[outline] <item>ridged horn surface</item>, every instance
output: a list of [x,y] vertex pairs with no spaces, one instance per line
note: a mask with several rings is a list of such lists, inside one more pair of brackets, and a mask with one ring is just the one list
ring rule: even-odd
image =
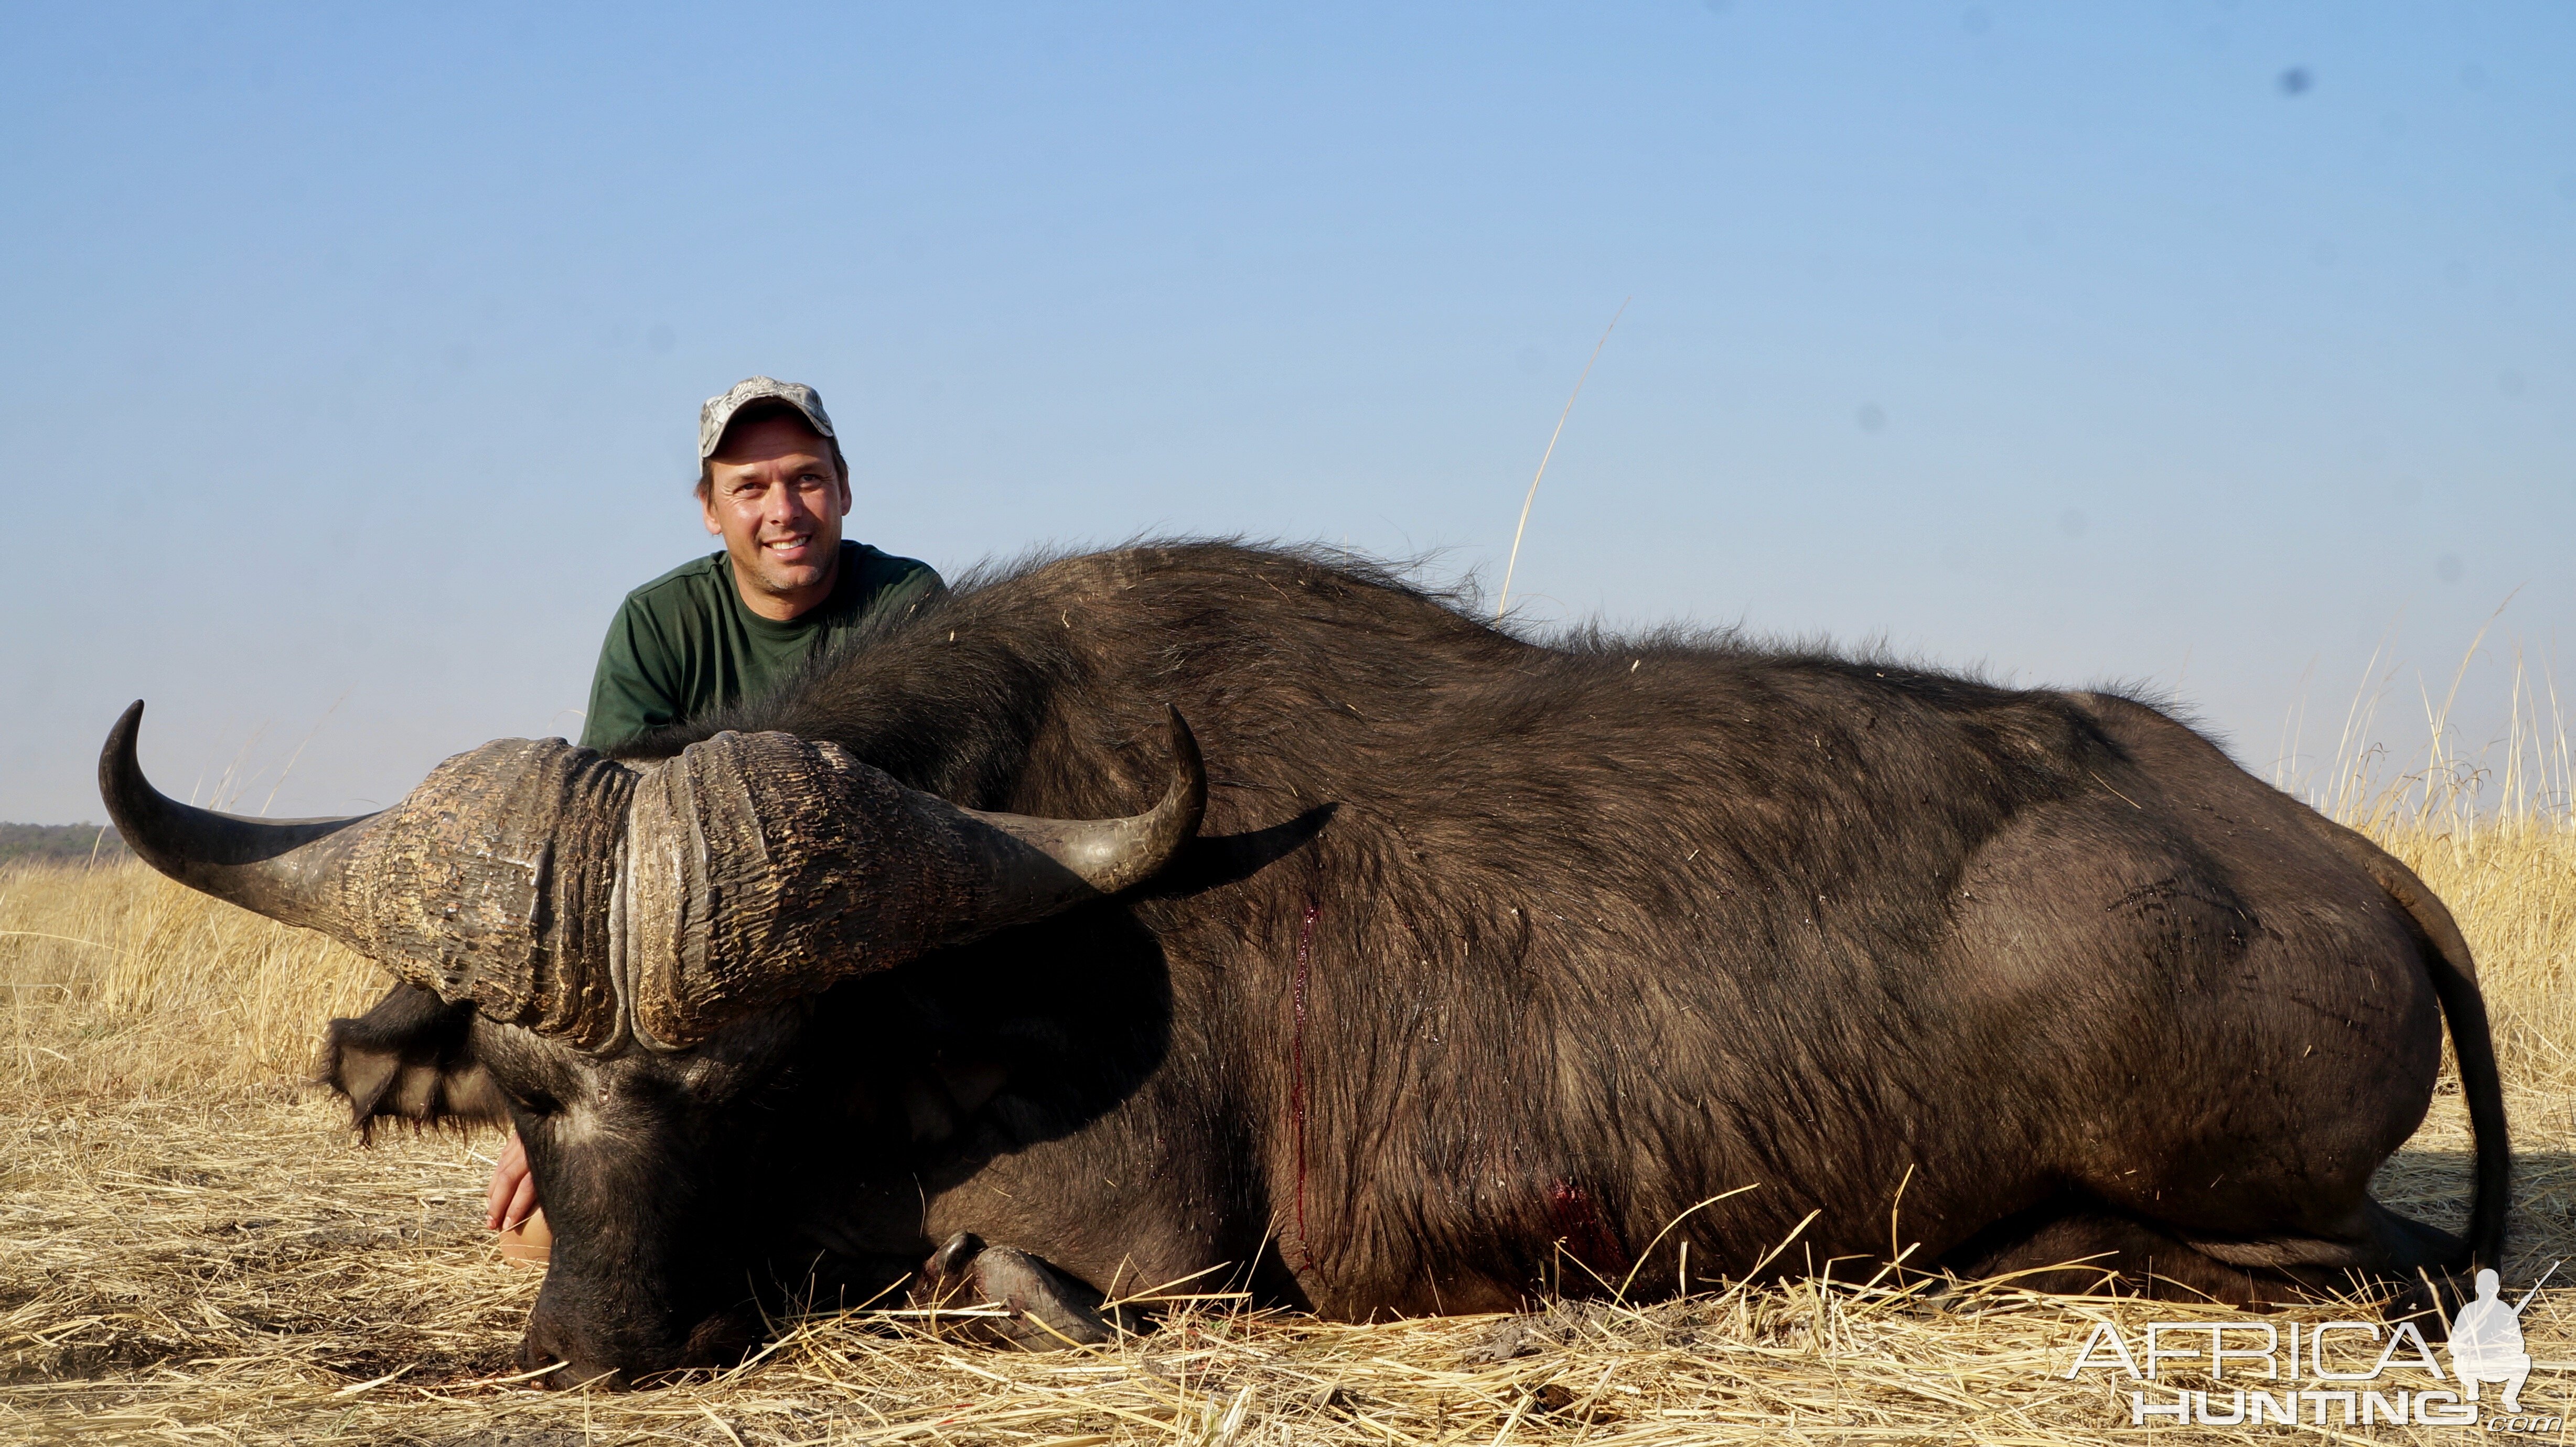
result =
[[970,810],[898,783],[834,745],[777,734],[720,733],[643,772],[628,817],[619,975],[639,1039],[665,1049],[693,1044],[741,1013],[827,988],[838,979],[880,970],[1131,887],[1157,874],[1195,835],[1205,806],[1205,771],[1195,740],[1175,710],[1169,714],[1173,772],[1160,802],[1146,813],[1116,820],[1072,821]]

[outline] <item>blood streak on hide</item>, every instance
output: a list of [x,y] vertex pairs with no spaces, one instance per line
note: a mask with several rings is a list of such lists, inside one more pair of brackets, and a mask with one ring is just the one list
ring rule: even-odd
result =
[[1631,1258],[1602,1216],[1597,1202],[1580,1182],[1562,1179],[1552,1182],[1549,1189],[1550,1222],[1566,1253],[1593,1275],[1607,1282],[1626,1275],[1632,1265]]
[[1308,1015],[1308,987],[1311,940],[1321,904],[1310,898],[1304,911],[1296,953],[1292,992],[1292,1069],[1289,1100],[1294,1136],[1295,1170],[1294,1220],[1298,1254],[1305,1259],[1295,1269],[1302,1272],[1313,1269],[1314,1259],[1307,1232],[1307,1103],[1305,1053],[1305,1038]]

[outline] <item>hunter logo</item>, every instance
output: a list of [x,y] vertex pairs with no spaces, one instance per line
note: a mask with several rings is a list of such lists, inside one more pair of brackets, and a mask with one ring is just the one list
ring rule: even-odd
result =
[[[2498,1273],[2483,1269],[2476,1277],[2477,1297],[2463,1306],[2451,1323],[2447,1374],[2439,1355],[2415,1324],[2336,1321],[2312,1325],[2241,1320],[2150,1322],[2126,1338],[2112,1322],[2097,1323],[2062,1376],[2070,1381],[2087,1371],[2120,1371],[2133,1381],[2153,1384],[2169,1374],[2205,1380],[2212,1386],[2144,1386],[2127,1392],[2130,1424],[2366,1426],[2373,1425],[2480,1426],[2482,1384],[2502,1385],[2496,1411],[2482,1421],[2490,1432],[2556,1434],[2564,1426],[2561,1415],[2525,1413],[2519,1395],[2534,1365],[2524,1346],[2519,1315],[2540,1289],[2538,1282],[2511,1305],[2500,1299]],[[2232,1376],[2273,1385],[2221,1387]],[[2391,1370],[2422,1375],[2388,1379]]]
[[2452,1325],[2450,1346],[2455,1368],[2468,1402],[2478,1402],[2480,1382],[2501,1383],[2504,1388],[2500,1405],[2506,1413],[2519,1413],[2518,1395],[2533,1366],[2524,1346],[2518,1315],[2540,1288],[2537,1284],[2509,1309],[2498,1299],[2499,1277],[2494,1270],[2480,1270],[2476,1276],[2477,1299],[2463,1307]]

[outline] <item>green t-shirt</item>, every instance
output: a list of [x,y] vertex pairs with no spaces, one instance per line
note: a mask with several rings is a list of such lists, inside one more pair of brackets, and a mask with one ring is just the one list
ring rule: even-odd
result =
[[608,751],[656,727],[696,717],[775,688],[834,640],[889,610],[906,611],[944,592],[943,582],[929,565],[854,542],[842,542],[834,591],[826,601],[789,622],[766,619],[744,605],[725,551],[681,566],[629,593],[612,621],[598,659],[581,744]]

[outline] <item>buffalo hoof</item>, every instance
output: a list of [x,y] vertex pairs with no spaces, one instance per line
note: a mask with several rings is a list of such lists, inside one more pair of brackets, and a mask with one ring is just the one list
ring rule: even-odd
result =
[[2366,1292],[2375,1283],[2387,1296],[2380,1313],[2390,1322],[2412,1322],[2433,1346],[2447,1343],[2450,1317],[2477,1295],[2469,1282],[2454,1274],[2425,1272],[2412,1278],[2376,1283],[2358,1281],[2355,1285]]
[[1008,1315],[980,1314],[959,1317],[949,1326],[961,1337],[1030,1351],[1058,1350],[1113,1341],[1118,1329],[1100,1313],[1101,1295],[1023,1251],[986,1245],[970,1232],[959,1232],[939,1248],[924,1265],[908,1296],[915,1308],[959,1310],[976,1307],[998,1308]]

